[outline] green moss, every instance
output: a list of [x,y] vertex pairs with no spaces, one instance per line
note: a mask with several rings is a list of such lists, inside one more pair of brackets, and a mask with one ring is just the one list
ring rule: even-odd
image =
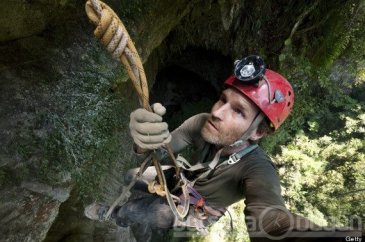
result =
[[[357,0],[343,2],[341,1],[321,2],[300,21],[297,29],[294,33],[293,38],[286,40],[286,46],[289,44],[295,46],[295,51],[297,56],[305,57],[317,66],[326,68],[330,68],[334,62],[342,55],[346,55],[349,51],[349,47],[355,43],[359,43],[358,35],[363,35],[363,27],[365,23],[364,10],[365,12],[363,1]],[[298,3],[298,9],[303,12],[312,6],[308,4],[302,4]]]
[[[13,172],[19,178],[36,180],[51,185],[72,184],[78,188],[80,197],[84,200],[91,197],[95,198],[102,193],[101,187],[110,170],[121,157],[121,152],[124,152],[123,143],[128,143],[122,138],[122,132],[126,132],[130,110],[137,104],[135,100],[124,94],[128,91],[121,89],[126,86],[125,79],[125,74],[119,64],[111,59],[97,44],[93,43],[83,45],[73,44],[72,48],[61,47],[49,53],[49,61],[53,63],[52,68],[48,70],[50,79],[58,81],[48,82],[43,75],[36,89],[41,89],[47,97],[47,108],[41,108],[30,116],[32,121],[27,125],[19,124],[17,139],[7,149],[10,154],[14,153],[25,163]],[[6,172],[1,172],[2,184],[9,177]],[[77,66],[77,70],[64,68],[65,65]]]
[[2,168],[1,170],[0,168],[0,187],[4,187],[17,184],[17,182],[15,178],[14,180],[14,176],[10,170]]

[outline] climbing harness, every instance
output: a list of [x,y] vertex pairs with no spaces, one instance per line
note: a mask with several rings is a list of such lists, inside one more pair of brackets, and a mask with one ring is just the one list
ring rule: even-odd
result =
[[[194,216],[199,219],[203,220],[207,219],[211,215],[217,217],[219,217],[225,214],[225,212],[228,212],[230,219],[230,223],[231,231],[233,231],[233,220],[231,215],[226,208],[212,208],[204,198],[194,187],[195,182],[202,179],[206,178],[213,170],[226,165],[233,165],[240,161],[244,156],[258,148],[258,144],[252,144],[239,151],[232,154],[227,159],[223,161],[218,164],[220,156],[221,150],[218,151],[212,161],[203,163],[199,163],[195,165],[191,165],[183,156],[179,155],[176,160],[179,166],[184,169],[190,171],[195,171],[203,169],[208,169],[193,180],[188,182],[187,186],[190,196],[190,203],[194,209]],[[183,200],[183,197],[180,198]]]
[[[85,5],[85,10],[92,23],[97,26],[94,32],[95,37],[99,39],[113,57],[121,62],[125,68],[131,80],[139,98],[140,105],[148,111],[153,111],[149,104],[149,94],[146,76],[144,70],[141,60],[135,47],[123,23],[112,9],[106,4],[98,0],[88,0]],[[121,201],[125,199],[129,191],[140,177],[147,167],[148,162],[151,160],[156,169],[158,179],[159,183],[150,185],[152,191],[161,196],[166,196],[169,205],[173,213],[179,220],[183,220],[189,212],[189,193],[187,190],[187,182],[181,176],[180,168],[177,164],[172,150],[170,146],[166,145],[167,151],[175,166],[176,177],[180,178],[181,188],[184,200],[182,209],[175,205],[181,200],[170,193],[166,183],[166,179],[159,162],[155,151],[151,151],[141,166],[136,176],[129,185],[115,201],[109,209],[104,218],[105,220],[109,219],[111,214],[114,209]]]

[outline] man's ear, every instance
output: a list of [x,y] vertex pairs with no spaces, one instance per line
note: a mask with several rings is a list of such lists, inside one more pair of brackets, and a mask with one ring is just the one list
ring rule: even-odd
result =
[[263,137],[265,136],[265,132],[258,132],[258,130],[256,127],[255,130],[253,130],[249,138],[249,139],[253,141],[257,141]]

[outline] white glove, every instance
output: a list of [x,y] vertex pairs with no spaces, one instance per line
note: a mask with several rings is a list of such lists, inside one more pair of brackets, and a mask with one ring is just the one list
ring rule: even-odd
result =
[[129,126],[131,135],[136,145],[143,149],[153,150],[158,148],[165,144],[169,143],[171,140],[171,135],[168,129],[168,125],[166,122],[162,122],[162,116],[166,113],[166,109],[160,103],[156,103],[152,105],[152,109],[154,113],[141,108],[136,110],[130,114],[130,122]]

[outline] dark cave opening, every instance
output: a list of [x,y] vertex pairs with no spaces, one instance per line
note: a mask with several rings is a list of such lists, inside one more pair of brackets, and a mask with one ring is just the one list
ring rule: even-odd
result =
[[151,92],[151,103],[159,102],[166,107],[167,111],[164,118],[169,124],[170,131],[182,123],[186,119],[198,113],[205,112],[210,112],[210,108],[218,98],[223,87],[224,80],[231,74],[232,64],[231,58],[223,55],[218,52],[201,48],[192,47],[183,51],[182,54],[171,57],[164,64],[157,74]]

